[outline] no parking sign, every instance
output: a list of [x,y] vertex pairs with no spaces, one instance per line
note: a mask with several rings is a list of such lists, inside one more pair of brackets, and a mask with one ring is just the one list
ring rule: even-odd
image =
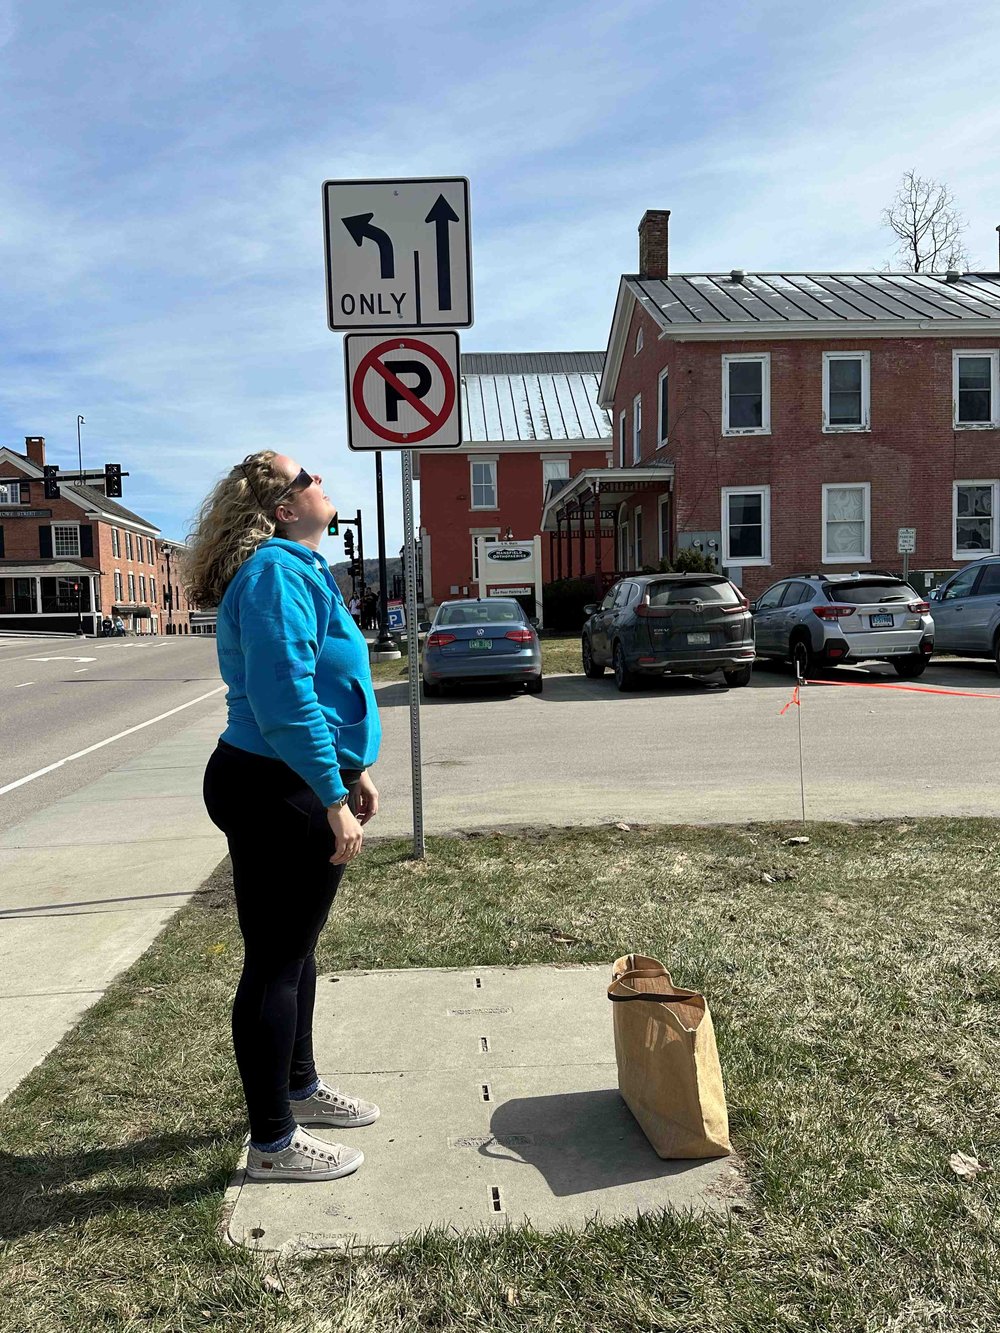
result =
[[345,338],[345,356],[348,416],[348,447],[354,451],[454,448],[461,444],[459,338],[455,332],[435,334],[349,335]]

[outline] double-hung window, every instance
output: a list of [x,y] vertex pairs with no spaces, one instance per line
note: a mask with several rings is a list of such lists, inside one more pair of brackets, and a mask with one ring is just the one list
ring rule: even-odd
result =
[[497,493],[497,460],[485,461],[470,459],[472,509],[494,509],[498,508]]
[[150,576],[150,602],[155,606],[157,597],[156,586],[156,580],[154,576]]
[[23,492],[21,482],[17,480],[0,481],[0,505],[15,505],[30,502],[30,488],[28,483],[23,483]]
[[146,576],[142,573],[139,577],[140,602],[145,603],[146,601]]
[[618,465],[623,468],[626,466],[626,414],[623,410],[619,416],[619,434]]
[[658,381],[657,404],[658,408],[657,437],[657,448],[663,447],[668,441],[669,418],[668,413],[668,369],[664,368],[661,372]]
[[722,531],[723,539],[722,564],[737,566],[770,565],[770,486],[722,488]]
[[868,352],[823,352],[823,377],[823,431],[829,433],[870,430],[870,358]]
[[722,411],[723,435],[770,434],[770,353],[758,354],[723,354],[722,376],[723,396]]
[[117,569],[114,573],[114,602],[121,603],[123,596],[122,574]]
[[132,534],[126,530],[125,535],[125,540],[126,558],[131,561],[133,558],[133,545]]
[[969,559],[1000,552],[998,537],[998,500],[1000,496],[1000,480],[960,481],[953,483],[953,556],[956,560]]
[[822,559],[823,563],[864,563],[870,561],[870,482],[845,485],[831,484],[822,486]]
[[472,549],[472,583],[478,583],[480,575],[479,552],[479,540],[483,539],[486,545],[493,544],[499,541],[498,530],[494,529],[487,533],[480,531],[471,533]]
[[130,604],[135,604],[135,575],[131,572],[127,573],[128,589],[128,600]]
[[53,554],[55,558],[80,557],[80,533],[79,526],[75,524],[52,524],[53,544]]
[[114,559],[119,559],[121,555],[120,533],[116,527],[112,527],[111,531],[112,545],[112,554]]
[[[570,471],[570,458],[542,458],[543,491],[543,503],[548,498],[550,482],[561,482],[569,479]],[[559,488],[554,486],[552,489],[553,493]]]
[[954,424],[956,428],[995,428],[1000,426],[1000,351],[994,349],[981,351],[953,351],[953,388]]
[[642,454],[642,397],[640,393],[633,399],[632,433],[632,463],[636,464],[640,462]]

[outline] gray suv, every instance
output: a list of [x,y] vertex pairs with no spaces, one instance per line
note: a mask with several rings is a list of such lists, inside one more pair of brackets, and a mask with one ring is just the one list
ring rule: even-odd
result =
[[818,667],[865,661],[888,661],[900,677],[911,678],[923,674],[934,647],[935,624],[930,615],[930,604],[897,575],[873,571],[839,575],[801,574],[774,583],[752,606],[758,658],[790,660],[803,677]]
[[930,594],[935,628],[936,645],[939,650],[974,657],[992,658],[1000,673],[1000,555],[977,560],[966,566]]

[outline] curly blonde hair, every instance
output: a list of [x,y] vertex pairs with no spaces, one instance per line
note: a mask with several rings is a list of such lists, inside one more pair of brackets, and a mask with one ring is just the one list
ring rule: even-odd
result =
[[247,457],[216,484],[201,506],[189,535],[183,565],[183,582],[192,606],[217,607],[227,587],[241,565],[268,539],[281,534],[280,525],[273,516],[276,505],[289,484],[289,478],[274,467],[275,450],[262,450]]

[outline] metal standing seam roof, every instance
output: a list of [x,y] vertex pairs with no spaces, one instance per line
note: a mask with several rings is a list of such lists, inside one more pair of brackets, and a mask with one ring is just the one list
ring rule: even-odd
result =
[[689,326],[780,324],[805,328],[814,323],[925,322],[942,330],[962,326],[964,331],[1000,319],[1000,273],[967,273],[950,282],[943,274],[903,273],[747,273],[738,281],[729,274],[677,274],[662,280],[627,274],[623,280],[639,301],[664,327]]
[[513,442],[585,440],[611,440],[613,432],[609,415],[597,405],[598,391],[605,358],[603,352],[576,353],[466,353],[461,357],[463,442]]

